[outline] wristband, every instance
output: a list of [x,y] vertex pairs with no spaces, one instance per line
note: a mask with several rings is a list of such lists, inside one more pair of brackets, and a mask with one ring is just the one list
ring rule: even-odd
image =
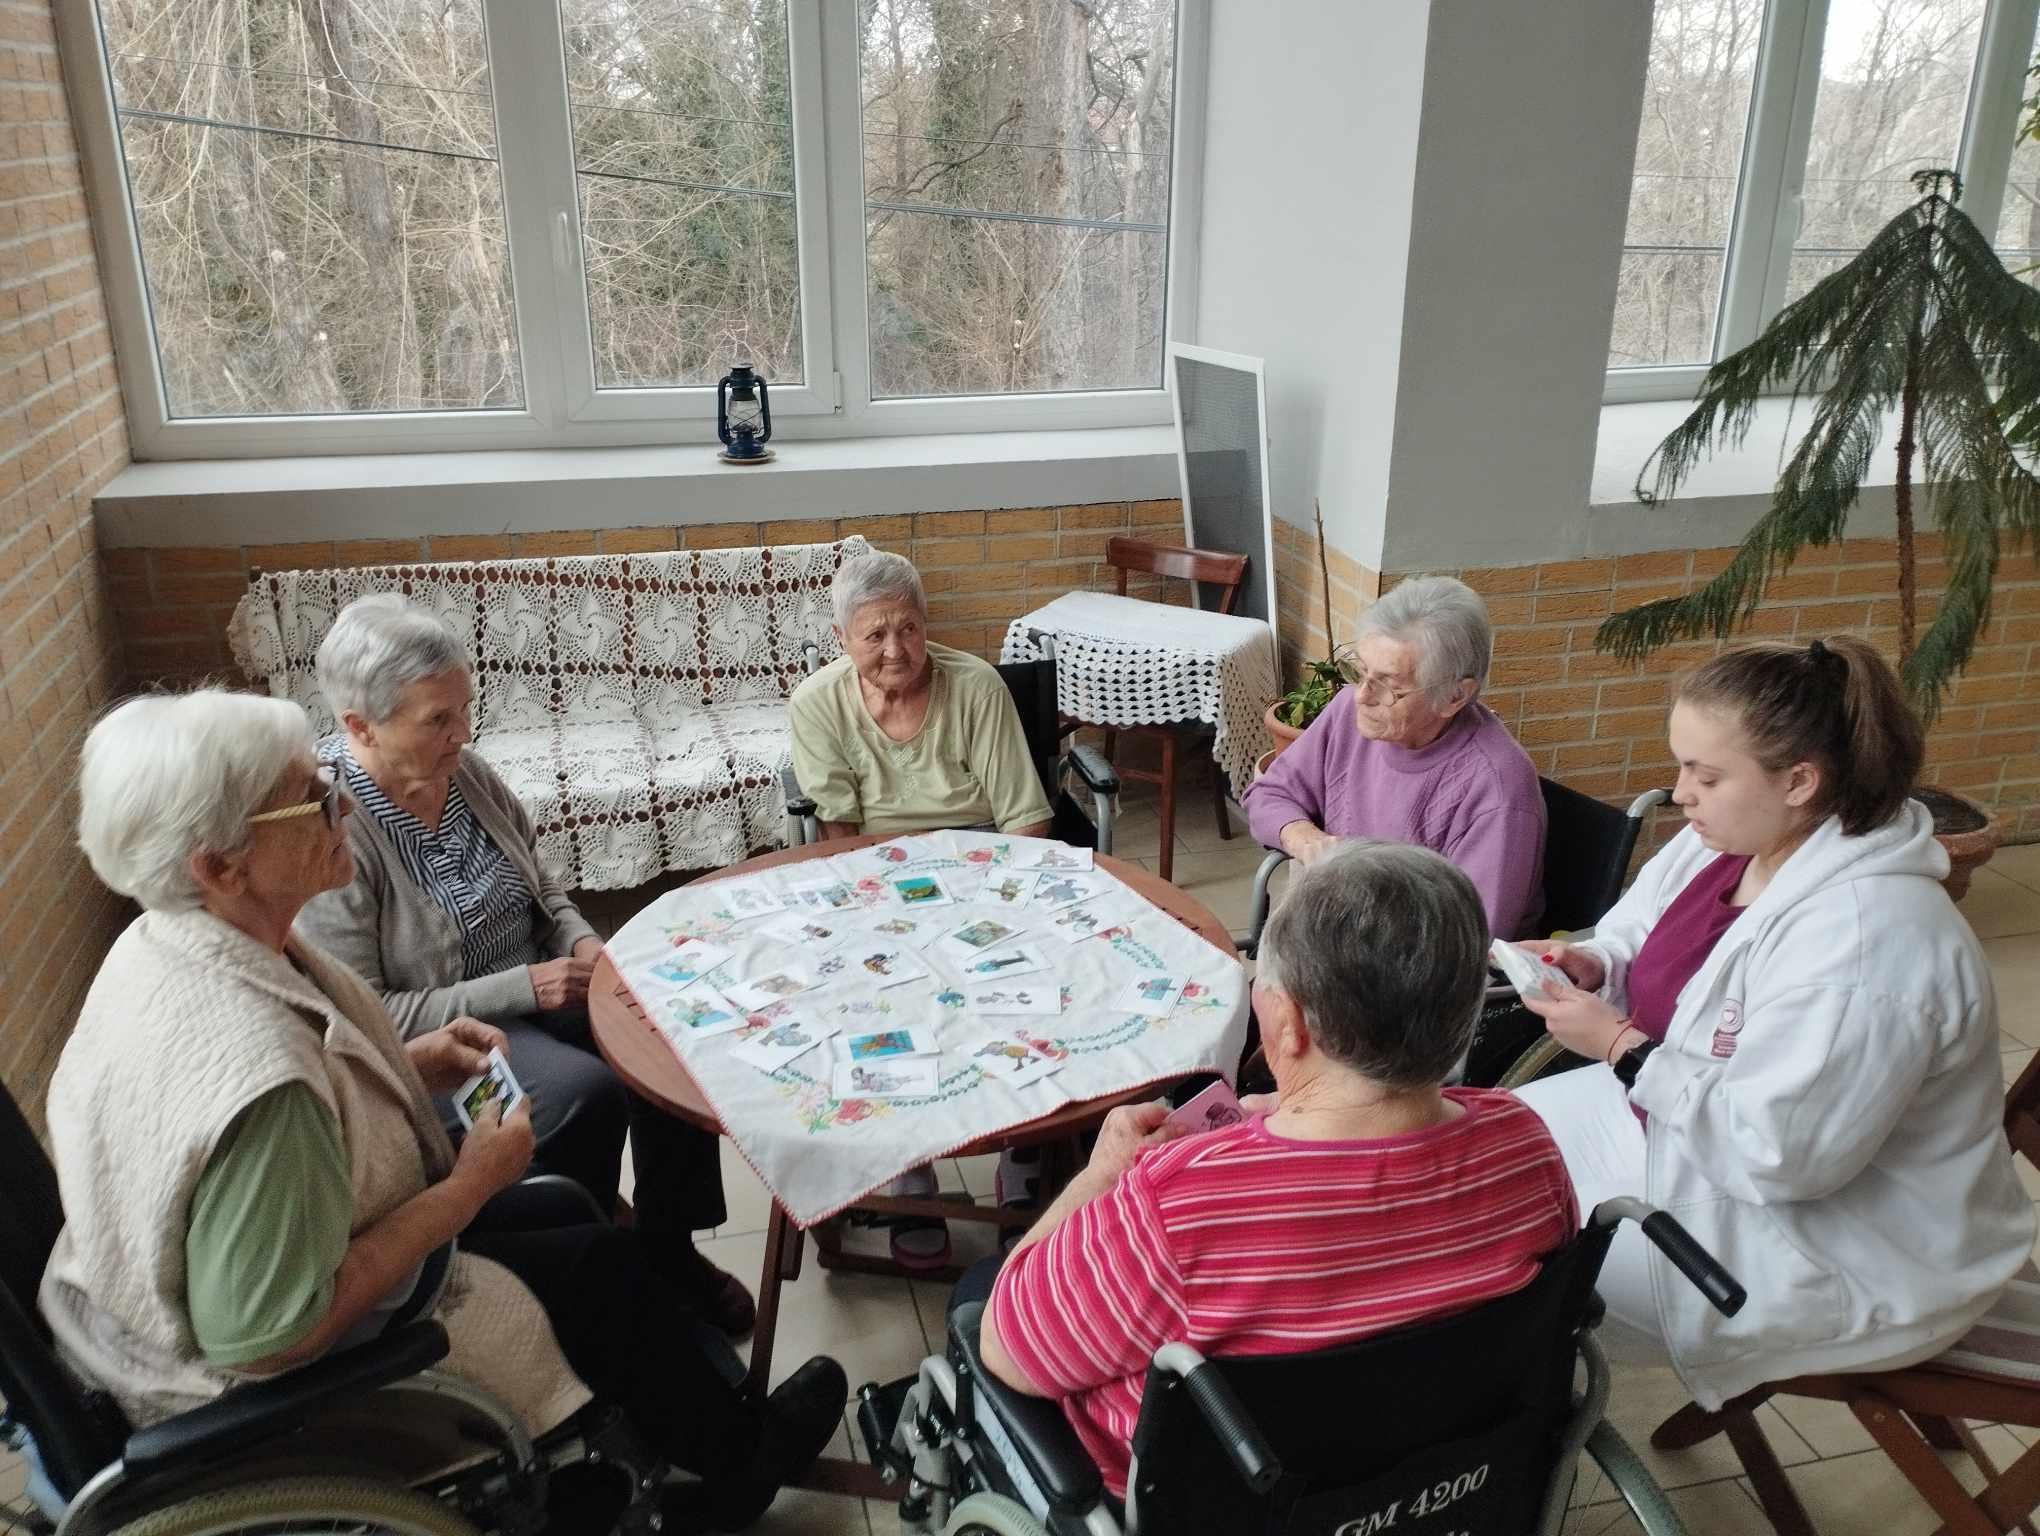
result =
[[1624,1016],[1618,1020],[1618,1027],[1604,1058],[1604,1063],[1613,1066],[1617,1049],[1626,1033],[1633,1027],[1630,1016]]
[[1614,1073],[1626,1091],[1632,1089],[1641,1070],[1651,1053],[1657,1049],[1659,1042],[1647,1040],[1625,1052],[1612,1063]]

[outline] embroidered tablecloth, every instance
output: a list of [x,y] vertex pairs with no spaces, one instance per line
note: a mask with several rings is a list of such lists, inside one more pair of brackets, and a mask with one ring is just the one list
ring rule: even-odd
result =
[[[985,833],[935,832],[665,893],[616,934],[607,946],[613,963],[677,1053],[742,1154],[799,1226],[809,1227],[907,1170],[983,1137],[1042,1117],[1063,1106],[1206,1070],[1232,1071],[1244,1046],[1249,987],[1240,964],[1100,868],[1063,873],[1016,867],[1058,845]],[[852,1035],[910,1029],[937,1048],[934,1090],[919,1098],[838,1096],[836,1074]],[[1056,989],[1060,1009],[1052,1015],[990,1015],[969,1004],[988,989],[947,942],[957,930],[987,920],[1015,931],[1001,946],[1035,949],[1047,970],[994,982],[1010,992]],[[832,1033],[803,1054],[768,1072],[737,1053],[790,1020]],[[1051,1074],[1017,1088],[999,1079],[1000,1056],[1029,1040],[1040,1057],[1061,1062]],[[754,1012],[742,984],[789,968],[799,969],[813,985]],[[1182,986],[1165,1014],[1128,1011],[1127,991],[1161,975]],[[895,882],[931,879],[967,896],[932,906],[903,904]],[[1003,898],[1045,882],[1088,881],[1096,894],[1063,906],[1066,888],[1028,906]],[[924,979],[893,982],[865,968],[871,956],[890,950],[926,968]],[[726,999],[744,1022],[726,1033],[696,1032],[705,1007]],[[835,930],[840,941],[800,943],[788,932],[788,918]],[[690,956],[706,961],[722,951],[729,957],[683,985]]]
[[1028,632],[1038,630],[1055,636],[1059,706],[1063,714],[1097,725],[1118,726],[1202,720],[1215,726],[1214,756],[1238,793],[1251,781],[1254,762],[1271,746],[1262,716],[1268,704],[1278,696],[1276,654],[1272,634],[1263,621],[1102,593],[1071,592],[1010,623],[1000,657],[1006,663],[1035,659],[1041,654]]

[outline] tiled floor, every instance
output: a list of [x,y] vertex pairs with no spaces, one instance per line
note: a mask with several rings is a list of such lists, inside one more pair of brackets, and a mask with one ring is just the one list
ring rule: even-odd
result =
[[[823,1274],[811,1261],[787,1292],[776,1358],[780,1375],[816,1349],[841,1359],[852,1384],[906,1375],[941,1337],[942,1286]],[[1908,1536],[1934,1530],[1936,1520],[1846,1411],[1834,1405],[1790,1401],[1761,1410],[1764,1427],[1823,1536]],[[1768,1529],[1731,1453],[1722,1440],[1673,1455],[1648,1449],[1649,1431],[1684,1399],[1670,1371],[1617,1368],[1610,1418],[1651,1467],[1693,1536],[1736,1536]],[[1962,909],[1985,942],[1999,985],[2003,1058],[2007,1080],[2040,1048],[2040,846],[2004,850],[1978,877]],[[1190,796],[1179,827],[1175,879],[1237,932],[1245,927],[1258,848],[1243,836],[1221,842],[1205,801]],[[786,1494],[755,1530],[809,1536],[882,1536],[899,1528],[891,1507],[817,1494]],[[725,1156],[731,1218],[705,1245],[718,1264],[748,1278],[756,1275],[762,1258],[767,1199],[741,1160]],[[1582,1474],[1566,1529],[1570,1536],[1618,1536],[1637,1527],[1609,1485],[1589,1465]],[[1151,804],[1136,799],[1127,809],[1116,841],[1118,853],[1153,867],[1158,831]],[[939,1169],[944,1187],[990,1198],[990,1160],[946,1161]],[[1992,1426],[1982,1434],[1988,1449],[2003,1458],[2034,1437]],[[988,1240],[982,1227],[958,1223],[958,1254],[968,1259]],[[0,1505],[19,1494],[20,1471],[0,1454]],[[1975,1471],[1958,1455],[1950,1461],[1967,1481]],[[848,1454],[848,1416],[835,1452]],[[2025,1170],[2038,1197],[2040,1176]]]

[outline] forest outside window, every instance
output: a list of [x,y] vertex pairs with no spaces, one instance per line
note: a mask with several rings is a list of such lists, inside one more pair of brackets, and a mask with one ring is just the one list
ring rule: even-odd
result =
[[1203,26],[1203,0],[320,0],[88,0],[61,11],[136,446],[144,458],[694,440],[712,431],[715,382],[733,362],[751,361],[773,384],[774,415],[790,435],[1164,423],[1174,185],[1198,174],[1174,153],[1182,32]]
[[1997,240],[2007,264],[2028,266],[2039,228],[2040,164],[2031,146],[2015,147],[2019,101],[2033,50],[2039,0],[1658,0],[1609,358],[1611,399],[1689,398],[1709,363],[1749,343],[1780,310],[1853,256],[1913,194],[1908,177],[1922,167],[1955,166],[1965,177],[1964,210]]

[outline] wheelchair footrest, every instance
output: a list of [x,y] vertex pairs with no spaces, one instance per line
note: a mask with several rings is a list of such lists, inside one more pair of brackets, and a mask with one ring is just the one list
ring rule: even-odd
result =
[[896,1451],[893,1445],[895,1429],[918,1377],[908,1376],[883,1385],[868,1382],[858,1389],[857,1423],[871,1463],[879,1471],[905,1477],[912,1474],[912,1462]]

